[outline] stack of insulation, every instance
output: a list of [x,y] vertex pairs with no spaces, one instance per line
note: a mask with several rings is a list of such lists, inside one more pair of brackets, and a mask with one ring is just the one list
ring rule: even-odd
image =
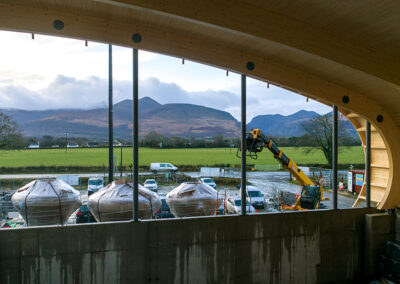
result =
[[187,182],[181,184],[166,195],[166,201],[169,206],[171,211],[175,217],[204,216],[216,215],[216,209],[219,208],[223,201],[222,199],[218,199],[218,195],[217,191],[208,185],[204,183],[196,182]]
[[[98,222],[130,220],[133,218],[133,182],[122,179],[111,183],[90,196],[88,200],[88,207],[95,218]],[[161,207],[161,200],[157,194],[145,188],[139,184],[138,187],[138,199],[139,207],[138,205],[139,217],[141,219],[151,219]]]
[[12,197],[12,202],[24,219],[28,226],[55,225],[59,224],[64,225],[73,212],[81,206],[80,193],[62,180],[35,180],[17,190]]

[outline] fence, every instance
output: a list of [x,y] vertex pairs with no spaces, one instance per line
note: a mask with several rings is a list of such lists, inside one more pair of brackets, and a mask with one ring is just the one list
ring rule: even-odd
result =
[[[164,173],[156,173],[158,174],[143,175],[139,175],[139,184],[143,184],[146,179],[155,179],[158,184],[161,185],[171,184],[175,184],[197,180],[197,179],[191,177],[185,174],[177,173],[178,174]],[[132,174],[124,174],[122,177],[127,179],[132,180]],[[107,176],[105,179],[105,185],[108,181]],[[121,176],[119,176],[114,179],[120,178],[119,177]]]
[[14,207],[11,202],[11,200],[12,194],[16,191],[2,191],[4,192],[0,192],[0,221],[8,217],[8,213],[17,211]]
[[282,169],[282,168],[281,164],[274,164],[270,165],[254,165],[254,170],[259,171],[277,171]]
[[[41,177],[39,178],[18,178],[4,179],[0,179],[0,189],[1,191],[10,190],[15,190],[19,188],[36,179],[52,179],[54,178]],[[88,177],[78,177],[78,175],[72,177],[62,176],[57,176],[57,179],[60,179],[79,189],[81,189],[87,187],[87,185]]]
[[[317,168],[310,168],[309,173],[310,171],[309,177],[313,179],[314,180],[321,180],[322,177],[324,180],[324,187],[327,189],[331,189],[333,188],[332,181],[332,171],[331,169]],[[342,182],[345,186],[347,183],[347,175],[348,171],[338,171],[338,182]]]

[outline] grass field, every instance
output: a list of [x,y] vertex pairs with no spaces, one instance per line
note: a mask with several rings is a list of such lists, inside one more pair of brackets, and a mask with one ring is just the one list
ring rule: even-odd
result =
[[[108,165],[108,149],[102,148],[82,148],[80,149],[68,149],[67,153],[64,149],[42,149],[20,150],[9,151],[3,150],[0,151],[0,168],[8,168],[65,166],[70,167],[76,166],[85,167],[100,167]],[[203,166],[223,165],[230,164],[231,166],[240,164],[240,159],[236,157],[236,149],[222,148],[171,149],[161,149],[139,148],[139,166],[149,166],[151,162],[168,162],[178,166],[182,165]],[[282,147],[281,149],[298,164],[327,164],[321,151],[316,151],[306,154],[301,147]],[[352,147],[341,147],[339,155],[339,164],[364,164],[364,158],[363,149],[359,146]],[[258,160],[248,159],[248,164],[256,164],[260,165],[273,164],[277,163],[268,150],[264,150],[259,156]],[[127,166],[132,163],[132,148],[123,148],[123,165]],[[114,158],[121,161],[120,148],[114,150]]]

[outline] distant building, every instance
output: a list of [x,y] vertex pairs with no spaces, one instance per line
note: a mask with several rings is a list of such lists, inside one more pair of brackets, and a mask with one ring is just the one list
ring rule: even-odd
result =
[[122,143],[118,141],[114,141],[113,144],[114,147],[120,147],[124,145]]
[[40,148],[40,144],[38,141],[37,143],[33,143],[28,146],[29,149],[36,149]]
[[91,142],[89,143],[88,141],[87,146],[88,147],[99,147],[99,143],[95,142]]
[[75,143],[68,143],[67,146],[67,148],[79,148],[79,145]]

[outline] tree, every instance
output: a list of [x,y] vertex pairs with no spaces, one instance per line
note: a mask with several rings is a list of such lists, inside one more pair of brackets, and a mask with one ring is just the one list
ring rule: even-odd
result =
[[225,140],[223,135],[222,134],[218,134],[213,137],[213,142],[216,148],[217,147],[222,147],[227,146],[228,143]]
[[12,121],[11,117],[4,114],[4,113],[0,112],[0,148],[7,149],[16,149],[21,148],[24,146],[24,142],[23,137],[18,128],[17,124],[13,121]]
[[40,146],[43,148],[49,148],[56,144],[55,143],[53,136],[48,135],[44,135],[41,140],[40,142]]
[[161,135],[153,131],[152,131],[146,135],[142,138],[142,142],[143,146],[147,147],[156,148],[160,148],[161,145],[162,147],[163,139],[164,137]]
[[[302,123],[302,126],[306,133],[304,136],[312,146],[310,147],[306,147],[304,151],[308,153],[316,149],[320,149],[323,153],[327,161],[330,168],[332,167],[332,142],[333,132],[332,134],[333,127],[332,118],[330,114],[322,116],[318,116],[309,121]],[[343,140],[349,136],[345,129],[343,120],[338,120],[338,144],[341,145]]]

